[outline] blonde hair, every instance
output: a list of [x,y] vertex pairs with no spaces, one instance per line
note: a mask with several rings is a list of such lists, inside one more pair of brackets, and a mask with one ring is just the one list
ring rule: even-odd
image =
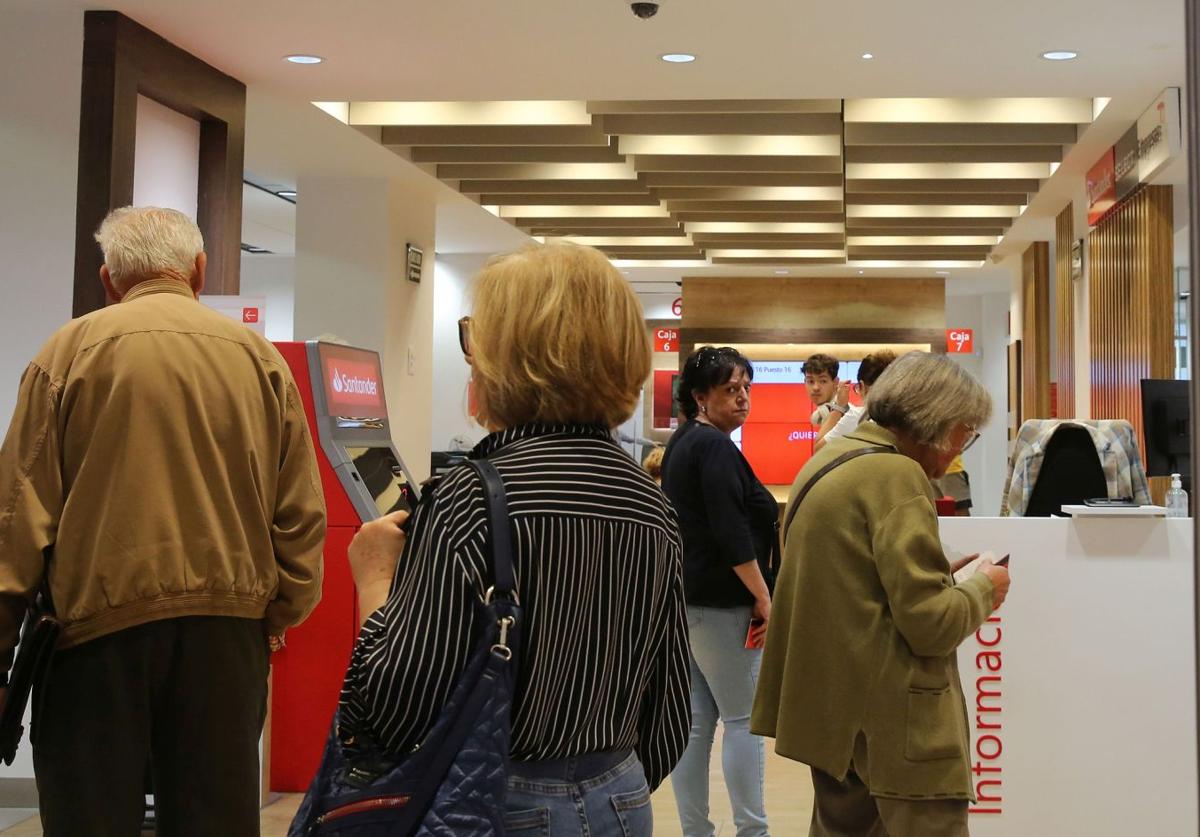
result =
[[657,480],[661,480],[662,465],[665,449],[660,446],[656,446],[651,449],[642,462],[643,469],[653,478]]
[[946,449],[951,433],[958,424],[964,424],[976,429],[981,428],[991,416],[992,400],[986,389],[957,363],[945,356],[921,352],[910,352],[891,363],[871,387],[867,399],[868,416],[875,422],[891,430],[906,432],[915,442],[939,449]]
[[479,274],[475,288],[469,340],[478,419],[481,423],[507,427],[530,422],[558,423],[575,422],[598,423],[611,428],[627,420],[634,410],[650,370],[651,352],[641,306],[630,286],[599,250],[572,244],[529,245],[519,251],[492,259]]
[[202,235],[196,223],[182,213],[172,209],[128,206],[112,210],[104,220],[94,236],[100,246],[114,286],[119,291],[123,292],[142,281],[166,274],[184,280],[190,279],[195,270],[196,257],[205,249]]

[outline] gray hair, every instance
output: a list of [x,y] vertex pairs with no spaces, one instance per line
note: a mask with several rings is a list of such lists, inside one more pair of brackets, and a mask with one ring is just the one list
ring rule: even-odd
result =
[[946,356],[913,351],[892,362],[870,389],[867,399],[868,416],[875,422],[891,430],[906,432],[915,442],[944,450],[955,425],[962,424],[978,429],[988,421],[992,412],[992,400],[986,389],[957,363]]
[[187,280],[194,273],[196,257],[205,249],[202,235],[196,223],[182,213],[172,209],[127,206],[112,210],[104,220],[95,234],[95,240],[99,243],[114,286],[122,293],[143,280],[166,274]]

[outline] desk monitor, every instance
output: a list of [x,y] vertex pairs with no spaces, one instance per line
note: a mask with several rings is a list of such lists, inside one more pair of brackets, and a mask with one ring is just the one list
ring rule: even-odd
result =
[[1147,475],[1158,477],[1180,473],[1185,483],[1190,482],[1190,405],[1189,382],[1185,380],[1143,379],[1141,385],[1143,420],[1146,444],[1145,461]]

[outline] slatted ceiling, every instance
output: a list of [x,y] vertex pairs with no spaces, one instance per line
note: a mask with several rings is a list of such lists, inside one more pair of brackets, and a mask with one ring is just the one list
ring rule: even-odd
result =
[[748,100],[744,99],[726,100],[713,99],[709,100],[593,100],[586,103],[587,112],[594,115],[623,114],[693,114],[716,113],[722,114],[821,113],[839,114],[842,109],[842,99],[758,100]]
[[845,126],[846,145],[1071,145],[1077,141],[1078,130],[1075,124],[1002,124],[988,123],[966,124],[902,123],[853,123],[848,119]]
[[1062,162],[1063,145],[894,145],[864,145],[848,146],[845,151],[846,163],[874,162],[907,163],[951,162],[956,163],[1015,163]]
[[713,172],[734,173],[738,172],[787,173],[806,172],[843,174],[843,165],[840,156],[810,155],[785,156],[779,155],[658,155],[638,154],[632,156],[634,166],[640,172]]
[[472,146],[415,146],[411,148],[411,159],[417,163],[547,163],[570,162],[590,163],[625,162],[625,157],[618,152],[615,146]]
[[983,193],[1035,193],[1040,187],[1040,181],[1036,179],[969,179],[958,178],[941,180],[933,179],[886,179],[850,180],[845,183],[846,194],[857,193],[880,194],[887,193],[953,193],[960,194]]
[[847,259],[880,265],[978,264],[1022,210],[1074,137],[1081,114],[1091,115],[1090,99],[803,100],[701,100],[421,103],[351,103],[352,123],[377,117],[382,142],[420,164],[436,166],[436,175],[534,236],[617,240],[600,246],[613,257],[640,263],[705,263],[780,264]]

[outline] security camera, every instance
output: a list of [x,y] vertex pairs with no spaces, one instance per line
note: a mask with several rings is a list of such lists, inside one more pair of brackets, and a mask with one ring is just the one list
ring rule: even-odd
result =
[[660,6],[660,2],[640,2],[635,0],[629,4],[635,16],[641,19],[649,19],[657,14]]

